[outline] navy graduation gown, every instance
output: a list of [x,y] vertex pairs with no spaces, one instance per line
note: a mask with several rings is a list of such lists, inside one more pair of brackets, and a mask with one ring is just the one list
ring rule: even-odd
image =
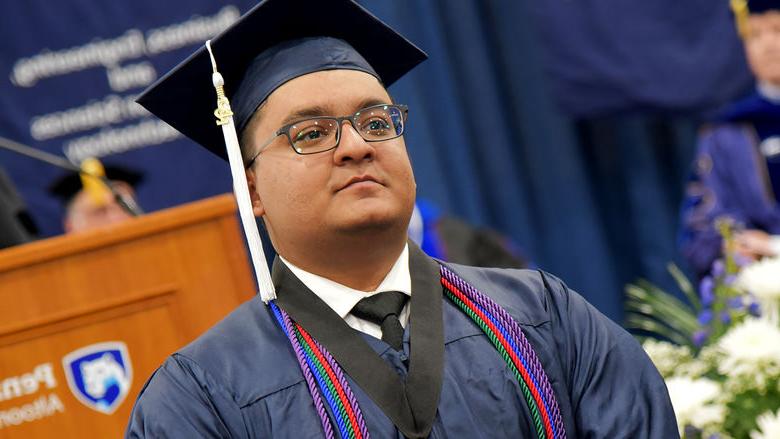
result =
[[[323,438],[322,428],[303,377],[289,343],[270,311],[258,297],[244,304],[201,337],[166,360],[145,385],[135,405],[126,434],[127,438]],[[677,438],[677,426],[663,380],[635,340],[554,277],[534,271],[488,269],[451,265],[455,272],[499,303],[518,321],[536,351],[556,394],[569,438]],[[482,331],[461,311],[446,299],[441,303],[444,348],[440,392],[429,438],[535,438],[531,417],[516,380]],[[393,423],[352,377],[347,377],[361,407],[370,434],[375,438],[402,438]],[[410,349],[410,329],[416,322],[411,319],[405,334],[403,353],[392,349],[382,341],[355,331],[402,379],[407,378]],[[413,278],[416,266],[433,262],[411,245],[410,261]],[[440,280],[436,277],[428,280],[435,285]]]
[[755,94],[728,106],[699,137],[697,156],[692,176],[687,186],[682,208],[682,227],[680,235],[680,247],[687,260],[700,275],[707,273],[715,259],[721,255],[721,239],[714,223],[717,218],[723,216],[729,217],[749,229],[759,229],[771,234],[780,234],[780,207],[777,202],[780,195],[780,155],[766,156],[759,151],[759,143],[769,138],[780,136],[780,105],[769,101],[759,95]]

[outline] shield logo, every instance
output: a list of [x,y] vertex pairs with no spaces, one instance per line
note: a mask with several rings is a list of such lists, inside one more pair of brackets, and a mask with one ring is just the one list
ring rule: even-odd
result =
[[110,415],[121,405],[128,393],[132,382],[132,368],[128,351],[125,343],[116,341],[92,344],[74,351],[64,356],[62,360],[66,378],[70,389],[74,396],[82,403],[88,407],[99,412]]

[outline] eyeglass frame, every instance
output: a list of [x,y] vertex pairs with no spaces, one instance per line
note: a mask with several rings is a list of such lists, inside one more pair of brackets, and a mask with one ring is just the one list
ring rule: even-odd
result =
[[[254,163],[259,155],[272,143],[281,135],[286,135],[290,147],[297,155],[312,155],[330,151],[337,148],[341,139],[342,126],[344,121],[349,121],[352,127],[365,142],[379,142],[396,139],[404,134],[408,115],[408,106],[403,104],[378,104],[363,108],[348,116],[337,117],[333,116],[316,116],[299,119],[281,127],[265,142],[259,147],[257,153],[245,164],[245,169],[249,169]],[[321,151],[311,152],[299,152],[295,147],[290,132],[290,128],[303,122],[314,120],[324,120],[337,120],[336,135],[338,137],[334,146]],[[403,124],[400,134],[384,139],[365,139],[356,125],[358,116],[365,111],[382,107],[396,107],[401,111]]]

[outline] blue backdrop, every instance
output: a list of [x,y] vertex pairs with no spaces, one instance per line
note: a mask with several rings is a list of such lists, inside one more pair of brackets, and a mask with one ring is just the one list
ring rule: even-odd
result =
[[[707,8],[704,0],[676,5],[669,17],[679,17],[671,24],[662,13],[670,10],[635,0],[629,3],[642,9],[611,9],[599,2],[482,0],[366,0],[361,2],[428,52],[431,58],[390,90],[396,100],[411,106],[407,143],[418,181],[419,194],[451,213],[510,235],[539,266],[560,276],[612,318],[621,319],[623,284],[641,275],[668,286],[664,265],[676,256],[674,240],[679,199],[694,144],[696,117],[690,110],[708,108],[744,90],[748,83],[741,55],[725,7]],[[230,190],[229,175],[222,162],[164,127],[127,101],[255,2],[238,0],[228,4],[214,0],[109,2],[28,0],[6,4],[0,24],[0,114],[0,135],[77,159],[89,153],[105,154],[105,163],[122,163],[145,171],[146,179],[138,191],[141,206],[151,211]],[[0,161],[23,194],[44,236],[60,233],[60,207],[45,191],[59,171],[1,150]],[[632,107],[672,110],[651,115],[614,113]]]
[[[741,92],[750,80],[727,0],[654,0],[650,1],[632,0],[617,1],[605,0],[546,0],[527,2],[530,14],[538,31],[556,100],[567,113],[580,117],[587,117],[628,110],[674,110],[698,111],[722,104]],[[490,8],[501,6],[489,1]]]

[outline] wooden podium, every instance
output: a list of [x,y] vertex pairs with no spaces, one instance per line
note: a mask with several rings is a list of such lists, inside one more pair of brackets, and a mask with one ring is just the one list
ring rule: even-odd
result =
[[122,438],[133,403],[146,380],[168,355],[188,343],[254,294],[254,285],[235,212],[235,201],[229,194],[148,215],[99,230],[35,242],[0,252],[0,438]]

